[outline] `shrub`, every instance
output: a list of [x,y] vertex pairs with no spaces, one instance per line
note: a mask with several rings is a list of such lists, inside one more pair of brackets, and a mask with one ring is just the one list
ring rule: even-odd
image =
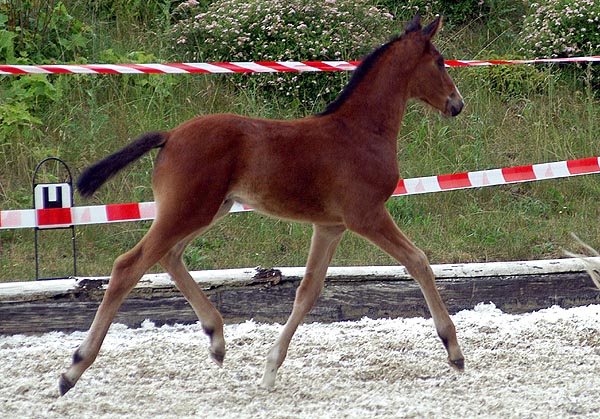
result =
[[[523,46],[522,51],[531,56],[547,58],[583,55],[595,55],[600,48],[600,2],[593,0],[544,0],[530,4],[528,14],[525,18],[524,26],[521,35]],[[600,85],[600,70],[590,67],[585,77],[589,87]],[[572,66],[562,68],[564,72],[570,73]]]
[[[24,63],[43,64],[57,61],[64,62],[76,60],[85,50],[91,33],[86,25],[71,16],[62,1],[15,0],[0,3],[0,62],[9,63]],[[42,123],[39,116],[43,109],[57,99],[57,90],[46,75],[28,75],[23,77],[13,76],[0,77],[0,94],[4,100],[0,104],[0,146],[22,129],[35,132],[35,127]]]
[[524,46],[523,50],[538,57],[565,57],[591,53],[600,49],[600,2],[592,0],[544,0],[530,4],[521,35]]
[[85,54],[85,50],[91,35],[89,28],[83,23],[70,15],[66,7],[62,1],[16,0],[17,1],[0,2],[0,61],[12,63],[16,60],[39,64],[55,61],[66,62],[76,60],[81,54]]
[[[484,88],[506,100],[526,98],[531,94],[542,93],[547,92],[553,81],[553,75],[549,72],[532,65],[493,65],[495,66],[478,67],[474,67],[471,74],[477,86]],[[521,58],[523,57],[505,56],[498,56],[492,55],[488,58],[493,59],[507,60]]]
[[92,19],[96,19],[109,22],[114,25],[126,25],[130,27],[132,25],[148,27],[159,26],[168,21],[170,12],[174,1],[170,0],[78,0],[70,2],[74,8]]
[[[180,59],[196,61],[242,61],[331,60],[358,59],[372,47],[390,35],[389,28],[393,17],[375,7],[367,0],[329,0],[318,2],[307,0],[218,0],[204,8],[195,0],[189,0],[180,4],[174,11],[175,24],[169,33],[174,50]],[[237,82],[246,87],[251,86],[260,88],[265,93],[278,93],[304,102],[318,98],[330,100],[338,93],[345,79],[342,75],[302,74],[285,74],[237,77]]]
[[405,19],[411,17],[417,12],[421,13],[424,17],[430,17],[439,14],[444,15],[445,20],[453,24],[458,24],[482,16],[485,1],[481,0],[465,0],[460,2],[445,0],[410,0],[402,2],[398,2],[394,0],[379,0],[376,3],[384,7],[391,12]]
[[43,123],[36,115],[46,106],[56,100],[57,94],[56,88],[50,83],[45,75],[30,75],[25,77],[10,79],[10,83],[4,81],[0,86],[0,91],[3,98],[3,102],[0,106],[0,137],[0,146],[23,127],[30,130],[35,129],[35,125]]
[[377,4],[404,19],[410,19],[417,11],[427,18],[439,14],[443,15],[446,23],[454,26],[463,24],[481,18],[490,26],[498,25],[500,20],[509,19],[516,14],[522,14],[522,0],[464,0],[460,1],[450,0],[411,0],[400,2],[393,0],[377,0]]

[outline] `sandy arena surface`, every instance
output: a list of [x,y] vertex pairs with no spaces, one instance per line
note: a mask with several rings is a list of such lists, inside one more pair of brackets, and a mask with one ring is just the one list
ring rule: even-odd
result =
[[325,324],[306,324],[298,330],[274,390],[259,388],[264,356],[280,330],[280,326],[249,322],[225,327],[228,350],[224,368],[217,367],[208,358],[206,338],[198,325],[156,327],[147,321],[139,330],[113,325],[96,362],[65,397],[58,398],[57,378],[70,363],[71,354],[84,337],[83,333],[50,333],[38,336],[0,336],[0,418],[362,418],[600,418],[600,305],[566,309],[557,307],[522,315],[504,314],[492,304],[482,304],[453,316],[466,360],[466,371],[458,374],[447,365],[443,347],[436,335],[431,320],[422,318],[371,320]]

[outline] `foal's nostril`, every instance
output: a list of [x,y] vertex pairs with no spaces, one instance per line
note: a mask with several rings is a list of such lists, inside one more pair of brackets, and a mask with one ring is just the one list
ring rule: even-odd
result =
[[464,102],[462,100],[458,100],[460,101],[450,103],[450,112],[453,117],[459,115],[462,110],[464,106]]
[[461,96],[455,92],[454,92],[449,95],[446,104],[446,115],[450,115],[453,117],[458,115],[462,110],[464,106],[464,102]]

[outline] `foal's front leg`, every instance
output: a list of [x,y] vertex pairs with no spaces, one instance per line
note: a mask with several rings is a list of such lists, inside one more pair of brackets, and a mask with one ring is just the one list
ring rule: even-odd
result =
[[433,319],[436,330],[448,353],[448,360],[451,366],[459,370],[464,370],[464,358],[459,345],[454,324],[438,291],[435,282],[435,278],[427,258],[424,253],[411,242],[399,229],[386,209],[382,207],[379,211],[373,213],[368,224],[348,226],[352,230],[368,239],[403,264],[411,275],[419,284]]
[[286,357],[290,342],[297,328],[304,318],[314,305],[322,290],[326,274],[329,264],[345,230],[343,225],[329,226],[317,225],[315,224],[305,275],[296,292],[296,296],[292,312],[275,344],[268,353],[261,385],[265,387],[273,387],[276,379],[277,371],[284,361]]

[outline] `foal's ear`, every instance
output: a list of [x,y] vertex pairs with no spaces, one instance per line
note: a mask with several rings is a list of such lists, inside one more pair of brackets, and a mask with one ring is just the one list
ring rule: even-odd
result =
[[421,30],[421,16],[418,12],[414,17],[407,25],[406,29],[406,33],[415,32]]
[[429,40],[433,37],[442,26],[442,16],[438,15],[436,19],[432,22],[425,28],[424,28],[422,32],[426,39]]

